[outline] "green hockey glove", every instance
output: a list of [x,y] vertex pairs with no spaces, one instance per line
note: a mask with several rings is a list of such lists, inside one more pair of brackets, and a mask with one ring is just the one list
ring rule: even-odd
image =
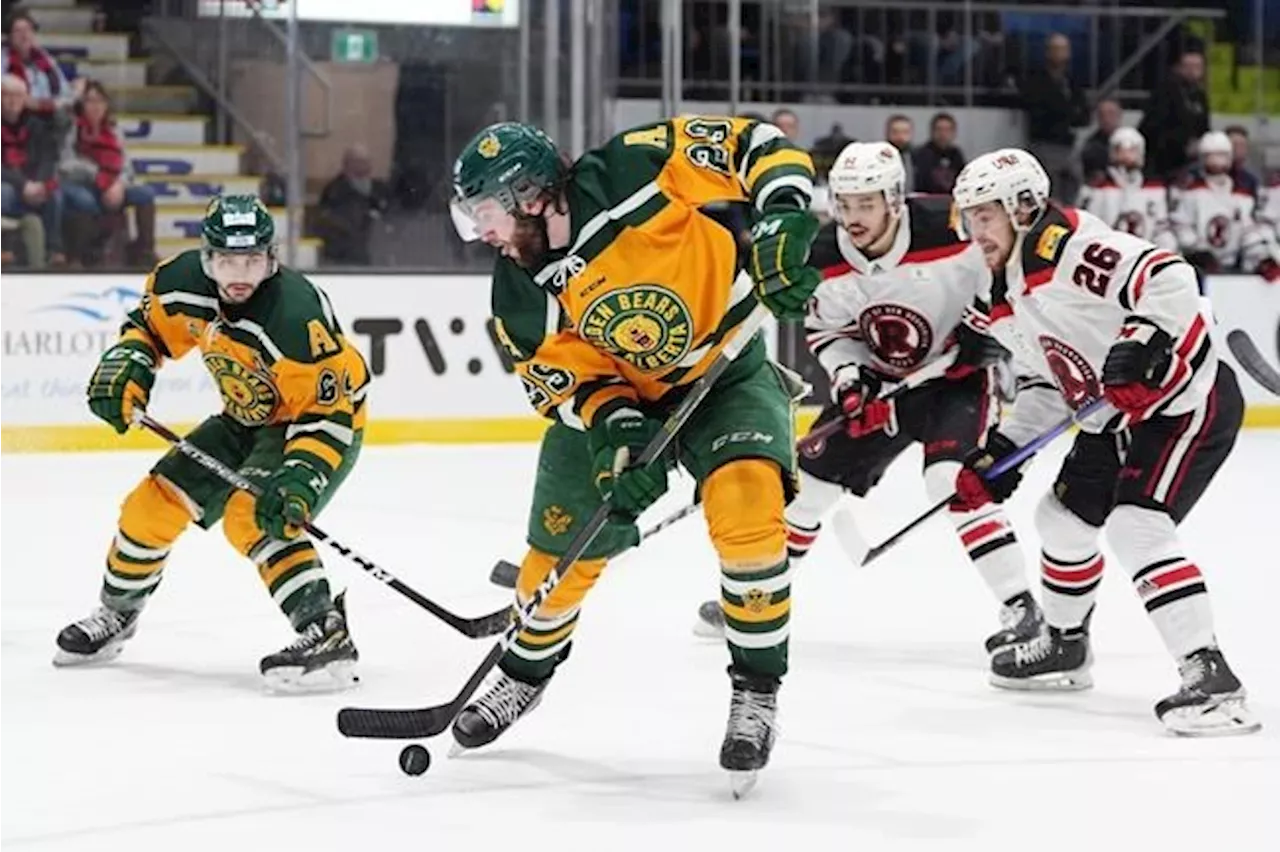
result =
[[117,343],[102,355],[87,388],[87,402],[92,413],[109,424],[120,434],[125,433],[131,424],[134,412],[145,410],[155,379],[156,356],[149,346],[140,341],[130,340]]
[[328,483],[327,477],[304,462],[298,461],[288,461],[262,484],[263,491],[255,503],[255,522],[261,530],[274,539],[295,539],[302,531],[302,526],[310,520],[312,513]]
[[781,320],[800,320],[804,318],[807,304],[821,280],[819,272],[807,265],[811,245],[819,231],[819,222],[808,211],[793,211],[766,213],[752,229],[752,245],[748,267],[759,300]]
[[645,467],[635,467],[630,464],[660,430],[662,424],[634,409],[624,408],[613,413],[602,423],[595,424],[589,435],[589,447],[592,455],[594,480],[597,488],[607,499],[611,495],[613,508],[635,516],[652,504],[667,491],[667,471],[665,462],[661,459]]

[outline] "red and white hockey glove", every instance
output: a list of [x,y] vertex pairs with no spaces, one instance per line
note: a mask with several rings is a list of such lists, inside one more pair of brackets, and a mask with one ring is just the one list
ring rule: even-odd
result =
[[983,474],[999,461],[1017,450],[1017,445],[993,427],[988,432],[983,446],[972,449],[963,459],[961,471],[957,474],[955,488],[956,494],[951,503],[953,511],[975,511],[990,502],[1000,503],[1012,495],[1023,477],[1017,467],[1003,473],[991,480],[987,480]]
[[876,373],[853,366],[839,368],[833,377],[833,397],[839,403],[846,421],[846,433],[854,439],[882,430],[889,436],[896,435],[898,430],[895,402],[875,399],[883,385]]
[[1136,417],[1160,399],[1162,385],[1174,362],[1175,355],[1171,336],[1149,320],[1131,315],[1126,321],[1116,341],[1108,352],[1102,371],[1103,392],[1107,401],[1126,414]]

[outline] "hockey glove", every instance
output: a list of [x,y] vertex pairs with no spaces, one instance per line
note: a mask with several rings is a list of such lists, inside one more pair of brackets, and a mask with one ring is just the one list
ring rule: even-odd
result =
[[1102,381],[1105,399],[1121,411],[1130,415],[1138,415],[1157,401],[1161,395],[1161,386],[1174,361],[1173,338],[1149,320],[1131,316],[1126,320],[1117,340],[1109,350],[1103,366]]
[[748,266],[759,301],[781,320],[800,320],[804,318],[807,304],[821,280],[819,273],[807,265],[810,249],[819,229],[818,220],[807,211],[792,210],[784,212],[766,213],[752,229],[752,244]]
[[604,421],[593,426],[589,435],[589,447],[593,461],[593,473],[596,487],[606,499],[611,499],[613,508],[634,517],[651,505],[667,491],[667,464],[661,459],[645,467],[635,467],[630,464],[661,429],[660,422],[645,416],[635,409],[623,408],[609,415]]
[[845,431],[852,439],[883,430],[890,436],[897,435],[898,427],[895,402],[876,399],[882,387],[881,379],[872,371],[852,366],[839,368],[833,376],[833,397],[840,406],[845,419]]
[[273,539],[295,539],[302,531],[302,526],[309,521],[328,483],[328,478],[303,461],[287,461],[284,466],[276,471],[262,485],[263,491],[255,501],[255,522],[261,530]]
[[1017,446],[994,428],[987,432],[985,446],[973,448],[963,460],[961,469],[957,476],[955,488],[956,495],[951,504],[953,511],[975,511],[990,502],[1001,503],[1014,493],[1022,478],[1021,472],[1015,467],[990,480],[984,478],[984,473],[1000,460],[1017,451]]
[[1258,267],[1258,273],[1263,279],[1269,283],[1275,283],[1280,282],[1280,263],[1272,259],[1266,259]]
[[155,379],[156,356],[149,346],[137,339],[118,343],[103,354],[88,385],[87,394],[88,405],[92,413],[109,424],[120,434],[125,433],[131,424],[134,412],[145,410]]
[[976,372],[1010,358],[1010,354],[1000,343],[990,336],[976,331],[963,324],[956,327],[954,335],[958,350],[956,358],[951,367],[945,372],[945,377],[950,380],[961,380]]

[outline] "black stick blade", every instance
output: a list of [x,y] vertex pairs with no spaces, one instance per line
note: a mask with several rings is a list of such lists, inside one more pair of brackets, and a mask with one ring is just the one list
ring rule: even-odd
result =
[[452,705],[445,705],[441,707],[407,710],[344,708],[339,711],[337,721],[338,731],[345,737],[383,739],[420,739],[436,736],[448,728],[453,718]]
[[1242,329],[1236,329],[1229,332],[1226,339],[1229,348],[1243,369],[1257,382],[1273,394],[1280,395],[1280,373],[1268,363],[1252,339]]
[[482,638],[494,636],[502,633],[511,624],[513,616],[513,608],[507,607],[476,619],[469,624],[468,635],[474,638]]

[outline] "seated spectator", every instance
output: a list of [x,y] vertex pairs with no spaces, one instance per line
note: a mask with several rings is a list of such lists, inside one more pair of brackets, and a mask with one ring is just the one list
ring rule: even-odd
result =
[[24,82],[27,87],[27,110],[45,116],[59,115],[68,116],[75,97],[58,64],[48,52],[38,46],[36,34],[38,26],[26,10],[19,10],[10,17],[8,30],[9,46],[1,52],[0,73],[11,74]]
[[1120,103],[1113,99],[1104,99],[1096,104],[1095,113],[1096,131],[1086,138],[1081,153],[1081,172],[1086,182],[1106,173],[1110,160],[1110,137],[1120,126],[1123,119],[1123,112]]
[[1169,181],[1176,180],[1182,171],[1195,161],[1197,143],[1210,127],[1210,113],[1204,86],[1205,62],[1203,54],[1195,50],[1184,51],[1171,71],[1151,93],[1150,103],[1138,128],[1146,139],[1150,163],[1154,172]]
[[800,127],[799,117],[792,110],[785,108],[779,108],[774,112],[769,120],[773,125],[779,128],[790,141],[798,142]]
[[1067,37],[1055,32],[1047,38],[1044,65],[1027,76],[1022,87],[1022,107],[1026,115],[1029,151],[1040,161],[1051,180],[1051,194],[1058,201],[1069,202],[1075,198],[1079,181],[1074,172],[1072,157],[1075,141],[1073,129],[1087,123],[1087,111],[1082,90],[1070,76],[1071,44]]
[[369,247],[370,232],[373,222],[380,219],[389,207],[390,190],[384,181],[372,178],[370,156],[365,146],[357,144],[344,151],[342,172],[330,181],[323,189],[319,200],[317,233],[324,240],[323,257],[326,263],[338,265],[367,265],[371,263]]
[[1252,191],[1256,197],[1261,187],[1261,181],[1257,174],[1250,169],[1248,164],[1250,153],[1248,129],[1240,125],[1233,125],[1228,127],[1224,131],[1232,144],[1232,175],[1238,184]]
[[3,189],[0,216],[23,219],[24,240],[27,266],[42,269],[46,264],[60,266],[65,263],[62,244],[62,197],[57,178],[58,138],[52,120],[27,108],[29,97],[27,84],[18,75],[3,75],[0,108],[2,115],[3,159]]
[[[127,207],[134,208],[138,239],[131,245],[124,264],[148,268],[155,265],[155,202],[152,187],[132,184],[128,180],[125,154],[112,117],[109,96],[100,81],[88,80],[80,86],[82,92],[75,109],[74,124],[60,168],[60,180],[65,204],[67,240],[72,262],[88,266],[97,265],[100,244],[127,236],[128,227],[122,212]],[[108,252],[106,265],[121,266],[121,259],[116,252]]]
[[914,137],[914,128],[912,120],[908,116],[901,114],[894,114],[887,119],[885,127],[885,139],[899,151],[903,162],[905,175],[904,185],[910,191],[915,185],[915,177],[914,154],[912,144]]
[[930,125],[930,140],[915,151],[914,158],[915,182],[914,191],[922,193],[950,195],[958,174],[966,162],[963,153],[954,143],[956,135],[956,121],[949,113],[941,112],[933,116]]

